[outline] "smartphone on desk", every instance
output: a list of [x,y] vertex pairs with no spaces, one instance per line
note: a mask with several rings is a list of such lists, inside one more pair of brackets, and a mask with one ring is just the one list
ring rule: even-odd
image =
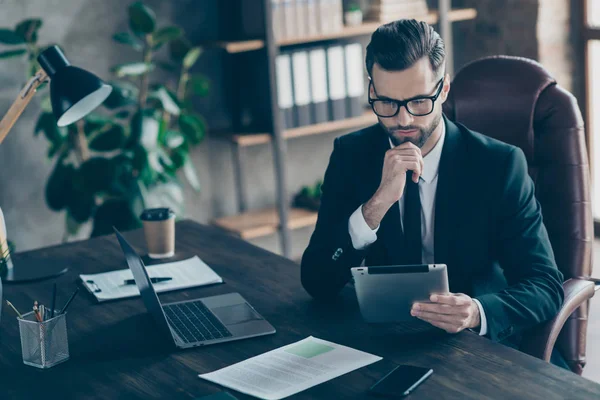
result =
[[391,371],[377,382],[369,389],[369,393],[373,395],[394,398],[400,398],[408,395],[413,391],[433,373],[432,369],[418,367],[407,365],[398,365]]

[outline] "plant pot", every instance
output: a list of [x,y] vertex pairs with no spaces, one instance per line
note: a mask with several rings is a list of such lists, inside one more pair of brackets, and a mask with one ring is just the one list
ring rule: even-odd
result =
[[345,12],[344,16],[345,18],[346,26],[357,26],[362,24],[363,18],[363,14],[361,10],[352,10],[354,11],[349,11]]

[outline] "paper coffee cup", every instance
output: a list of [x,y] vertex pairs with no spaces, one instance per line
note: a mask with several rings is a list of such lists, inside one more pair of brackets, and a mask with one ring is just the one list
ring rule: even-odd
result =
[[149,257],[155,259],[166,258],[174,256],[175,250],[175,214],[170,208],[155,208],[143,210],[140,219],[142,220],[145,238]]

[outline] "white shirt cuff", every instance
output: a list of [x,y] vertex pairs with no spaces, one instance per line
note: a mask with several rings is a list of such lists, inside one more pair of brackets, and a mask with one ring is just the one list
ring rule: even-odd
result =
[[480,330],[479,335],[483,336],[487,334],[487,322],[485,313],[483,308],[481,304],[477,299],[473,299],[477,306],[479,310],[480,318]]
[[362,250],[377,240],[377,235],[378,227],[373,231],[365,221],[362,211],[362,205],[350,216],[348,224],[348,228],[351,238],[353,246],[356,250]]

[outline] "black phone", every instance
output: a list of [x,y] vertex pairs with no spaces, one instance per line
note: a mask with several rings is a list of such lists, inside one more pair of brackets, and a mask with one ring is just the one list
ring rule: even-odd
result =
[[425,368],[407,365],[398,365],[391,371],[377,382],[369,389],[369,393],[377,396],[392,397],[403,397],[415,390],[415,388],[428,378],[433,373],[432,369]]

